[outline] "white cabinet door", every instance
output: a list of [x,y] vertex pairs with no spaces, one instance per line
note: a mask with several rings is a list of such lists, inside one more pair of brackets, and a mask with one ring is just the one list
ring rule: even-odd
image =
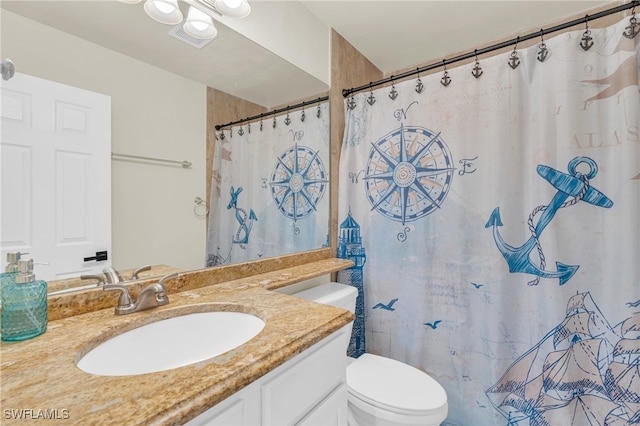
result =
[[261,388],[263,420],[264,424],[271,425],[293,425],[303,418],[329,394],[346,381],[346,362],[345,349],[340,338],[345,330],[340,330],[305,351],[288,362],[286,369],[278,369],[278,374],[264,381]]
[[316,426],[339,425],[347,425],[348,395],[347,385],[344,384],[340,386],[316,407],[303,419],[296,425],[301,426]]
[[259,388],[249,386],[221,403],[207,410],[196,418],[185,423],[185,426],[232,426],[261,425],[260,403],[259,398]]
[[2,271],[6,262],[6,251],[26,252],[37,262],[48,262],[50,265],[38,265],[35,270],[37,277],[46,281],[85,274],[97,273],[110,264],[110,260],[100,262],[83,260],[96,255],[96,251],[106,251],[111,258],[111,100],[108,96],[22,74],[16,73],[12,79],[2,82],[0,158],[1,167],[0,188],[1,209],[0,218],[0,245]]

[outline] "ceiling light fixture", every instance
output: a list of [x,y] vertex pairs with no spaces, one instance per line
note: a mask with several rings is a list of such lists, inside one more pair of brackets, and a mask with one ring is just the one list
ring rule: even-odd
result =
[[[217,37],[217,30],[213,23],[212,17],[216,17],[225,16],[233,18],[244,18],[250,14],[251,8],[247,0],[182,0],[189,5],[189,10],[185,21],[182,28],[186,34],[194,38],[203,40],[212,39]],[[178,0],[146,0],[144,4],[144,10],[150,17],[159,22],[170,25],[176,25],[182,22],[184,17],[179,5]],[[118,0],[123,3],[132,4],[138,3],[142,0]]]
[[223,15],[235,18],[243,18],[249,15],[251,11],[251,8],[247,0],[215,0],[215,8]]
[[153,19],[161,23],[171,25],[175,25],[183,21],[183,15],[178,5],[178,0],[146,0],[144,7],[147,14]]
[[214,25],[211,17],[193,6],[190,6],[187,18],[183,26],[185,32],[192,37],[199,39],[214,39],[217,35],[217,30]]

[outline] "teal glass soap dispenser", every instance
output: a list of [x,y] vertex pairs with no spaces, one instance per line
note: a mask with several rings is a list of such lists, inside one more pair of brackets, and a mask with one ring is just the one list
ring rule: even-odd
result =
[[36,280],[33,271],[33,259],[19,259],[18,264],[18,273],[15,277],[15,282],[8,281],[4,287],[0,296],[2,305],[1,316],[1,340],[6,341],[19,341],[29,339],[44,333],[47,328],[48,317],[47,300],[47,283],[42,280]]

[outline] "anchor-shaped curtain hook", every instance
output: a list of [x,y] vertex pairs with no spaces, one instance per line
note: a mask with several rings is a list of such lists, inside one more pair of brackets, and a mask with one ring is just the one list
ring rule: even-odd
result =
[[517,46],[519,41],[519,36],[517,36],[515,45],[513,50],[508,61],[508,63],[511,68],[515,70],[520,64],[520,60],[518,56],[517,50]]
[[451,78],[449,77],[446,65],[446,59],[443,59],[443,63],[444,71],[443,76],[440,81],[443,86],[446,87],[451,83]]
[[624,36],[630,39],[634,38],[636,36],[640,33],[640,22],[637,21],[635,10],[635,5],[634,5],[631,12],[631,17],[628,25],[623,33]]
[[286,117],[284,121],[285,125],[289,126],[291,122],[291,121],[288,110],[289,108],[288,106],[287,109],[287,113]]
[[539,49],[537,55],[537,57],[538,61],[543,62],[547,59],[549,52],[543,37],[544,33],[543,29],[542,28],[540,31],[541,42],[539,45]]
[[247,126],[247,130],[250,135],[251,132],[251,123],[248,123]]
[[389,94],[388,95],[391,100],[395,100],[397,98],[398,94],[397,90],[396,90],[393,78],[393,75],[391,78],[392,86],[392,88]]
[[275,129],[276,127],[276,123],[277,125],[276,121],[276,117],[274,115],[272,127]]
[[475,60],[475,64],[473,68],[471,73],[476,79],[480,77],[483,73],[483,71],[480,65],[477,54],[477,49],[475,49],[474,52]]
[[415,91],[418,93],[422,93],[423,89],[424,91],[424,86],[420,78],[419,72],[419,68],[416,69],[418,77],[416,82]]
[[370,90],[370,94],[367,98],[367,102],[369,105],[373,105],[376,101],[376,99],[373,94],[372,87],[372,83],[370,82],[369,86]]
[[351,110],[355,109],[356,105],[356,103],[353,95],[351,95],[347,101],[347,107]]
[[220,139],[223,140],[225,139],[224,128],[222,131],[221,129],[220,135]]
[[588,51],[593,45],[593,39],[591,36],[591,31],[589,28],[588,22],[589,14],[585,15],[585,32],[584,32],[582,37],[580,43],[581,48],[585,51]]
[[264,115],[260,114],[260,123],[259,130],[262,131],[263,131],[263,116]]
[[301,115],[300,118],[301,122],[304,122],[306,117],[305,115],[304,104],[301,111]]
[[244,131],[242,126],[241,125],[238,131],[238,135],[240,136],[243,136],[245,132]]
[[321,108],[319,103],[317,109],[316,113],[316,117],[319,118],[321,117]]

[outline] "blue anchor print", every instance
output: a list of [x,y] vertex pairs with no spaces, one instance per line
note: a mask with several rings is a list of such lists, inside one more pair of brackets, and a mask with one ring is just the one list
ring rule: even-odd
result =
[[[239,194],[244,190],[240,186],[236,191],[232,185],[230,189],[231,199],[226,209],[235,209],[235,216],[240,225],[234,239],[232,240],[234,244],[239,244],[244,249],[244,244],[248,244],[249,237],[254,221],[259,220],[251,208],[248,216],[244,209],[238,207],[237,203]],[[240,238],[241,232],[245,232],[243,238]]]
[[393,298],[389,303],[385,304],[381,303],[381,302],[376,304],[372,309],[382,309],[390,311],[394,311],[396,309],[392,307],[398,300],[397,298]]
[[[564,285],[575,273],[580,266],[568,265],[556,261],[556,271],[545,270],[546,263],[539,241],[539,237],[559,209],[573,205],[580,201],[584,201],[590,204],[605,208],[613,207],[613,202],[598,190],[590,186],[588,181],[597,175],[597,164],[589,157],[576,157],[569,162],[568,167],[569,175],[544,165],[538,165],[536,169],[539,175],[549,182],[552,186],[558,190],[548,206],[540,206],[533,211],[529,218],[529,226],[532,235],[521,247],[514,247],[506,243],[501,236],[498,229],[502,224],[498,207],[494,209],[485,228],[492,227],[494,239],[498,248],[504,257],[509,267],[509,271],[513,273],[520,272],[537,276],[529,285],[537,285],[540,278],[559,278],[559,285]],[[537,248],[541,263],[538,267],[530,260],[530,254],[534,248]],[[586,164],[590,169],[585,175],[577,171],[576,167],[581,164]],[[533,218],[539,211],[543,211],[537,223],[533,225]]]

